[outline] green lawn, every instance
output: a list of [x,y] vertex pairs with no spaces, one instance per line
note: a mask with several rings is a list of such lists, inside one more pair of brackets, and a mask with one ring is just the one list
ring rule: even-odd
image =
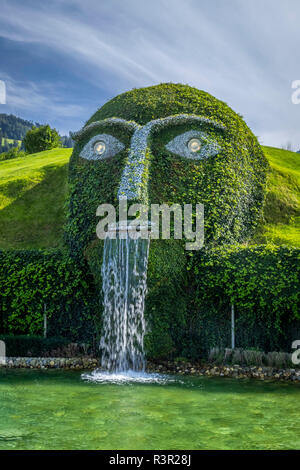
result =
[[272,243],[278,245],[283,244],[300,247],[300,154],[271,147],[263,147],[264,152],[271,166],[271,170],[268,178],[266,200],[264,215],[264,225],[260,227],[254,241],[261,243]]
[[26,248],[39,248],[56,247],[62,245],[62,237],[67,189],[67,168],[72,149],[61,148],[42,152],[24,157],[0,162],[0,248],[4,249],[15,248],[19,249]]
[[[61,148],[30,155],[22,158],[0,162],[0,249],[45,248],[62,246],[62,236],[65,219],[65,204],[67,192],[67,179],[68,163],[72,150]],[[270,164],[271,170],[268,179],[266,201],[264,213],[264,222],[259,228],[253,242],[262,243],[286,244],[300,247],[300,154],[269,147],[262,147]]]

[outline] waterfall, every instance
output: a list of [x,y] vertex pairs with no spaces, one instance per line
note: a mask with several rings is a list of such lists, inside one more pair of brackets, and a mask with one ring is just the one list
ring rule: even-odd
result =
[[101,366],[109,371],[120,372],[130,370],[143,371],[145,367],[144,351],[143,346],[145,331],[144,306],[147,286],[147,269],[150,239],[130,238],[126,231],[126,238],[121,238],[119,230],[115,239],[107,237],[104,242],[102,270],[103,305],[104,307],[102,333],[100,344],[102,355]]

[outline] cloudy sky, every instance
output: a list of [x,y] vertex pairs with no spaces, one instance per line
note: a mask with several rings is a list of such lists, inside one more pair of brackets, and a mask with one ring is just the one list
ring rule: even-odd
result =
[[242,115],[263,144],[281,147],[290,141],[295,149],[300,148],[300,106],[292,103],[292,82],[300,79],[300,0],[150,0],[50,0],[46,2],[39,0],[0,0],[0,80],[5,81],[7,90],[7,105],[0,105],[0,112],[11,113],[41,123],[48,122],[63,133],[78,130],[96,109],[115,95],[134,87],[147,86],[163,82],[185,83],[207,91],[226,102]]

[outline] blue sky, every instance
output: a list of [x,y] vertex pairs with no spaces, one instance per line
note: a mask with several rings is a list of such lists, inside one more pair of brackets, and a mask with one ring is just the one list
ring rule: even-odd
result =
[[263,144],[281,147],[290,141],[295,149],[300,149],[300,105],[291,104],[292,82],[300,79],[300,53],[299,49],[300,23],[300,0],[150,0],[52,0],[45,2],[38,0],[0,0],[0,80],[5,80],[7,91],[7,105],[0,105],[0,112],[11,113],[41,123],[48,122],[62,133],[78,130],[96,109],[115,95],[134,87],[147,86],[163,82],[186,83],[209,92],[226,102],[242,115]]

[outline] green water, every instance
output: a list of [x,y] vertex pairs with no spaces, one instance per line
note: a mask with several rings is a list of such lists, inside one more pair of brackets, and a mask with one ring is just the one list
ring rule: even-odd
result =
[[166,384],[104,384],[90,383],[82,380],[79,372],[60,371],[0,370],[0,449],[227,449],[300,449],[299,403],[300,385],[217,378],[179,378]]

